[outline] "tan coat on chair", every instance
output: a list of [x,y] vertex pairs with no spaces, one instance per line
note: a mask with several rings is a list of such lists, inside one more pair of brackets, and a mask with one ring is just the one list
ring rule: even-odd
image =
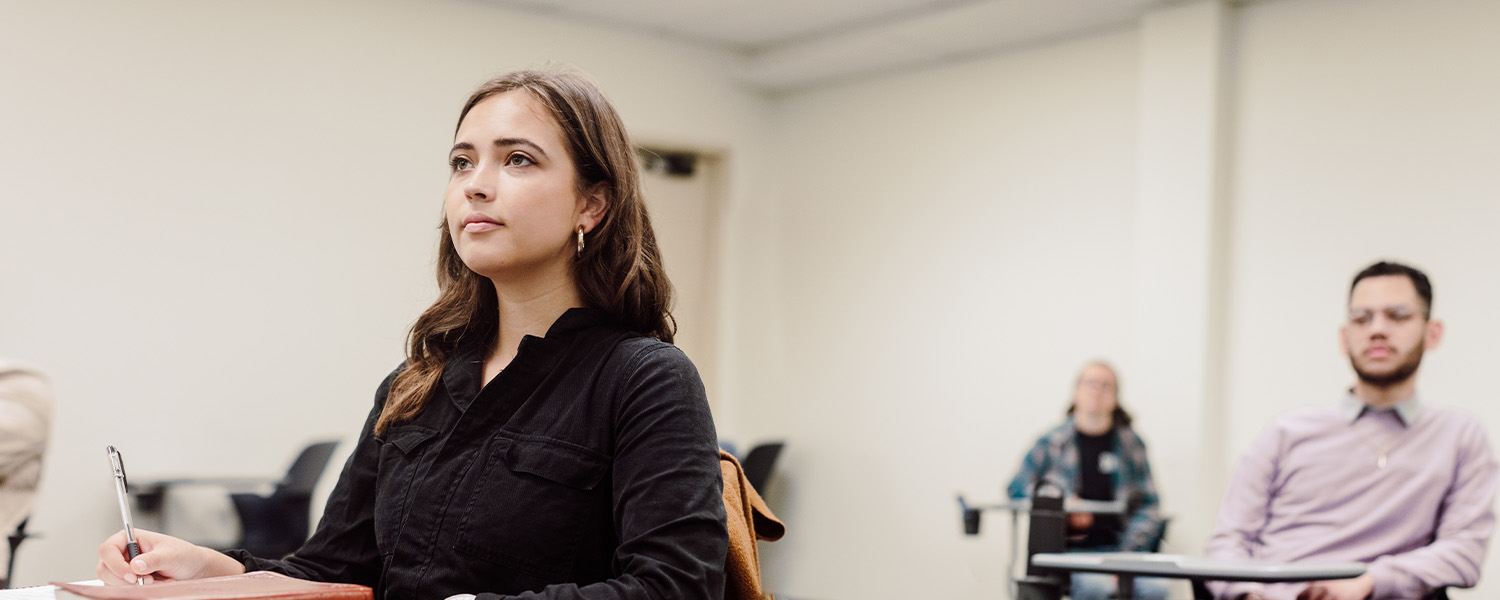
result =
[[756,540],[776,541],[785,534],[785,525],[776,518],[755,490],[748,482],[738,461],[727,452],[720,450],[721,466],[724,484],[723,489],[729,539],[729,548],[726,566],[726,581],[725,600],[766,600],[774,597],[762,589]]

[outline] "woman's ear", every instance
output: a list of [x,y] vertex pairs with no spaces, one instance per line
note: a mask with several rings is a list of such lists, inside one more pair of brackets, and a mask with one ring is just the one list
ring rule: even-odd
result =
[[609,207],[610,199],[610,187],[607,183],[601,182],[595,184],[588,189],[584,195],[580,218],[586,233],[592,231],[601,222]]

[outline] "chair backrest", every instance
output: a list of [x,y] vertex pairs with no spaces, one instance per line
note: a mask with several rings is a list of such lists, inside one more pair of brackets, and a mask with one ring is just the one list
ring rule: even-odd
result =
[[769,478],[777,459],[785,443],[778,441],[759,444],[752,448],[741,462],[742,469],[747,480],[754,488],[764,496]]
[[1163,516],[1159,522],[1155,537],[1147,551],[1155,553],[1160,552],[1161,546],[1164,539],[1172,518],[1169,516]]
[[304,448],[293,462],[286,475],[277,485],[273,495],[278,496],[292,495],[303,496],[310,496],[327,465],[338,442],[337,440],[315,442]]

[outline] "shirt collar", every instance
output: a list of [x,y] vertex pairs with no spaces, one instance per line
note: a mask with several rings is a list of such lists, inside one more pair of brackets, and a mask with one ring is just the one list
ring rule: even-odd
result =
[[[538,374],[545,373],[570,345],[576,333],[597,326],[612,323],[608,313],[602,310],[589,308],[570,308],[550,326],[544,337],[524,335],[516,356],[504,370],[508,371]],[[476,336],[464,336],[454,354],[449,359],[441,377],[450,399],[461,410],[465,412],[483,387],[483,363],[490,341]]]
[[[1340,405],[1340,414],[1343,419],[1351,424],[1367,411],[1374,412],[1382,410],[1368,406],[1350,390]],[[1411,397],[1393,406],[1390,410],[1394,411],[1403,424],[1409,427],[1415,424],[1420,415],[1421,404],[1418,395],[1414,392]]]

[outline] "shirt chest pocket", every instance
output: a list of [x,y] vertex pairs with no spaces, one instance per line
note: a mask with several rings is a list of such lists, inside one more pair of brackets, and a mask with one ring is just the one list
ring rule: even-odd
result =
[[551,441],[495,438],[480,472],[472,479],[477,482],[462,514],[456,545],[457,550],[504,567],[514,568],[550,580],[561,580],[571,572],[581,536],[591,523],[598,527],[599,502],[608,502],[608,490],[598,488],[608,469],[608,461],[605,456]]
[[424,450],[438,433],[435,429],[416,425],[395,426],[378,439],[381,443],[375,505],[373,517],[377,545],[383,555],[391,552],[392,545],[404,523],[414,486],[410,485],[421,457],[425,454]]

